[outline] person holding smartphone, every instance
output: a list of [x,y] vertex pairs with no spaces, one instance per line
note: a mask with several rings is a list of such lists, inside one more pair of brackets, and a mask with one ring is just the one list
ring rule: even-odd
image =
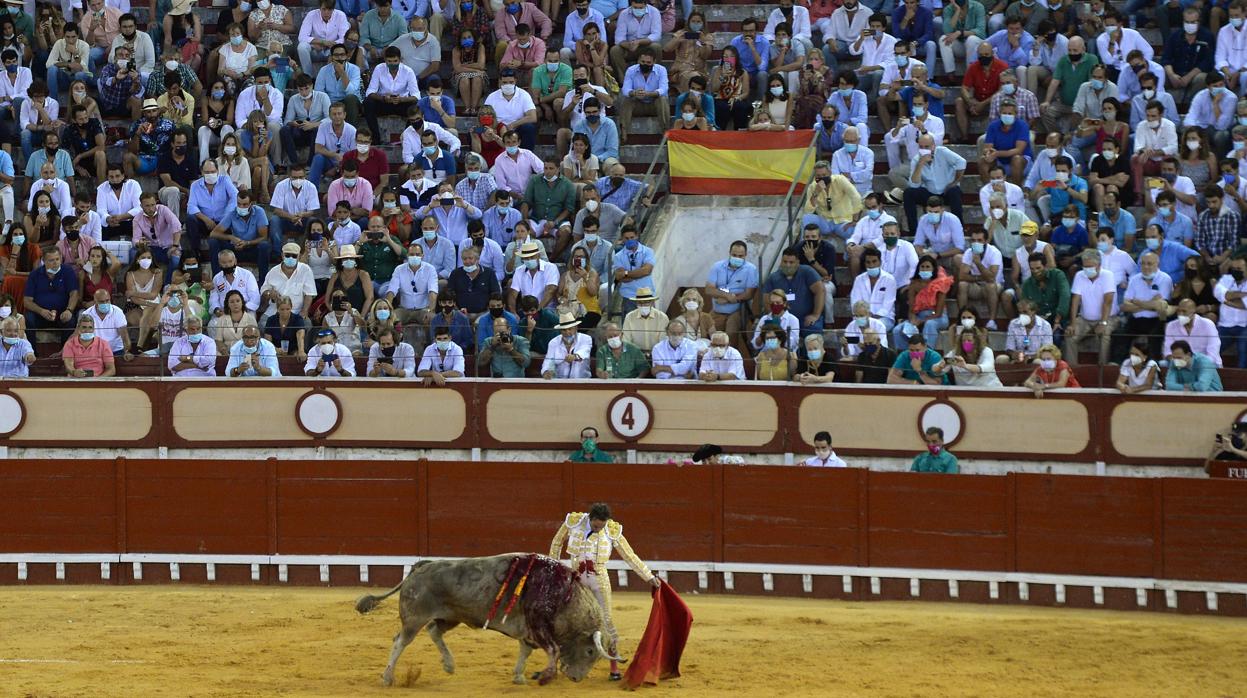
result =
[[400,342],[398,333],[392,328],[384,328],[377,334],[377,340],[370,349],[366,373],[368,377],[380,377],[409,378],[415,375],[415,352],[413,347],[405,342]]
[[355,377],[355,367],[351,352],[348,348],[337,341],[337,336],[333,329],[326,327],[318,331],[316,346],[309,352],[304,371],[305,375],[311,377]]
[[68,378],[112,377],[116,375],[115,361],[111,347],[108,342],[95,334],[95,322],[89,313],[82,313],[79,317],[75,331],[62,348],[62,358]]

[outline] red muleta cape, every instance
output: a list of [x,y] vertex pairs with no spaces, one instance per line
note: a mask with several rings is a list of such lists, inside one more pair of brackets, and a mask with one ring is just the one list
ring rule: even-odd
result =
[[652,604],[651,613],[642,638],[624,677],[624,682],[628,689],[635,689],[643,683],[655,686],[660,679],[680,677],[679,664],[693,620],[691,611],[669,584],[663,583],[659,588],[652,590]]

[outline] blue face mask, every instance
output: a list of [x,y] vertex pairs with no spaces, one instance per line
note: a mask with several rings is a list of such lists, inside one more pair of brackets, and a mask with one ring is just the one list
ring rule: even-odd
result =
[[478,265],[464,265],[463,269],[467,274],[475,273],[479,267]]
[[932,212],[928,212],[926,215],[926,219],[930,224],[934,225],[938,225],[941,221],[942,213]]
[[451,343],[449,340],[439,340],[435,342],[435,344],[437,349],[442,352],[445,352],[449,350]]
[[95,337],[95,333],[91,332],[81,332],[80,335],[80,339],[88,342],[92,341]]
[[764,350],[774,350],[779,348],[779,340],[775,338],[767,338],[764,343]]
[[461,47],[465,49],[471,49],[475,44],[475,40],[471,37],[466,37],[461,40]]
[[519,147],[517,146],[506,146],[506,153],[510,155],[514,155],[518,153]]
[[1110,247],[1109,243],[1105,242],[1097,242],[1097,250],[1102,253],[1108,252]]
[[18,344],[21,340],[17,337],[4,337],[3,340],[6,345],[12,346]]
[[854,143],[845,143],[844,146],[846,151],[850,154],[855,154],[858,150],[858,144]]
[[102,303],[97,303],[97,307],[100,313],[105,314],[105,315],[111,312],[112,304],[108,302],[100,302]]
[[737,269],[742,267],[745,261],[743,258],[731,257],[727,260],[728,262],[728,266],[734,269]]
[[917,273],[922,280],[930,280],[933,276],[933,272],[929,270],[921,270]]
[[288,268],[295,268],[299,261],[295,258],[287,257],[283,259],[283,265]]
[[984,243],[973,242],[975,243],[971,243],[971,249],[974,254],[982,254],[986,248]]
[[248,346],[244,344],[242,348],[243,353],[248,354],[256,354],[259,348],[258,344],[255,346]]
[[1015,120],[1015,115],[1009,114],[1000,114],[1001,123],[1006,126],[1010,126],[1014,124]]
[[874,278],[879,276],[881,272],[881,267],[876,267],[874,268],[868,268],[866,271],[869,277]]
[[925,115],[926,111],[924,107],[915,104],[912,108],[912,113],[914,117],[922,117]]
[[413,255],[409,255],[407,259],[408,259],[408,264],[413,268],[417,268],[421,265],[422,261],[422,257]]
[[1161,239],[1157,238],[1151,238],[1144,241],[1148,249],[1154,251],[1160,248]]
[[236,212],[238,216],[247,217],[250,213],[250,207],[236,207]]
[[1103,89],[1105,84],[1104,80],[1096,79],[1090,80],[1090,84],[1093,89],[1097,91]]
[[856,317],[855,320],[856,325],[860,328],[866,328],[869,324],[869,317]]
[[839,88],[838,92],[842,98],[846,99],[846,100],[851,98],[853,94],[854,90],[851,86],[847,88]]
[[169,299],[167,306],[175,310],[181,306],[181,301],[179,297],[175,296]]
[[187,338],[189,342],[196,344],[202,341],[205,336],[201,333],[197,333],[193,334],[188,334]]
[[647,8],[642,8],[638,9],[632,7],[631,12],[634,17],[638,19],[641,19],[645,17],[647,13]]
[[628,239],[623,244],[624,248],[631,251],[638,249],[639,245],[639,241],[635,239]]
[[909,60],[908,56],[902,55],[895,55],[895,63],[899,68],[903,68],[907,66]]
[[380,321],[385,321],[389,319],[391,315],[391,310],[382,308],[377,310],[375,314],[376,318]]
[[880,209],[872,209],[867,212],[868,217],[872,220],[876,220],[881,216],[882,212]]
[[1157,209],[1158,215],[1162,217],[1168,217],[1171,213],[1172,209],[1168,206],[1159,206]]

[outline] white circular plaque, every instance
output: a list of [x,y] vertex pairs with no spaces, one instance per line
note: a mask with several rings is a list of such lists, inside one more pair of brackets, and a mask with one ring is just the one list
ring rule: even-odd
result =
[[313,435],[320,436],[331,432],[338,424],[340,420],[340,410],[336,401],[328,395],[323,393],[311,393],[302,398],[297,407],[297,418],[303,429]]

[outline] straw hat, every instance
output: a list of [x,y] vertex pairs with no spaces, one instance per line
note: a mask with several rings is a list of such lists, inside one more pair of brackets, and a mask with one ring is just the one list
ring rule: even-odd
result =
[[143,101],[142,108],[145,111],[151,109],[159,109],[160,106],[157,100],[152,98],[148,98]]
[[580,325],[582,322],[570,313],[561,313],[559,316],[560,324],[555,325],[555,329],[561,330],[576,327]]
[[657,302],[659,299],[654,293],[653,289],[649,287],[640,287],[638,290],[634,299],[635,302]]
[[354,245],[343,245],[340,249],[339,254],[335,256],[335,259],[360,258],[360,255],[356,254],[356,249]]
[[539,256],[541,251],[541,243],[531,240],[526,242],[521,246],[520,253],[521,258],[525,259]]

